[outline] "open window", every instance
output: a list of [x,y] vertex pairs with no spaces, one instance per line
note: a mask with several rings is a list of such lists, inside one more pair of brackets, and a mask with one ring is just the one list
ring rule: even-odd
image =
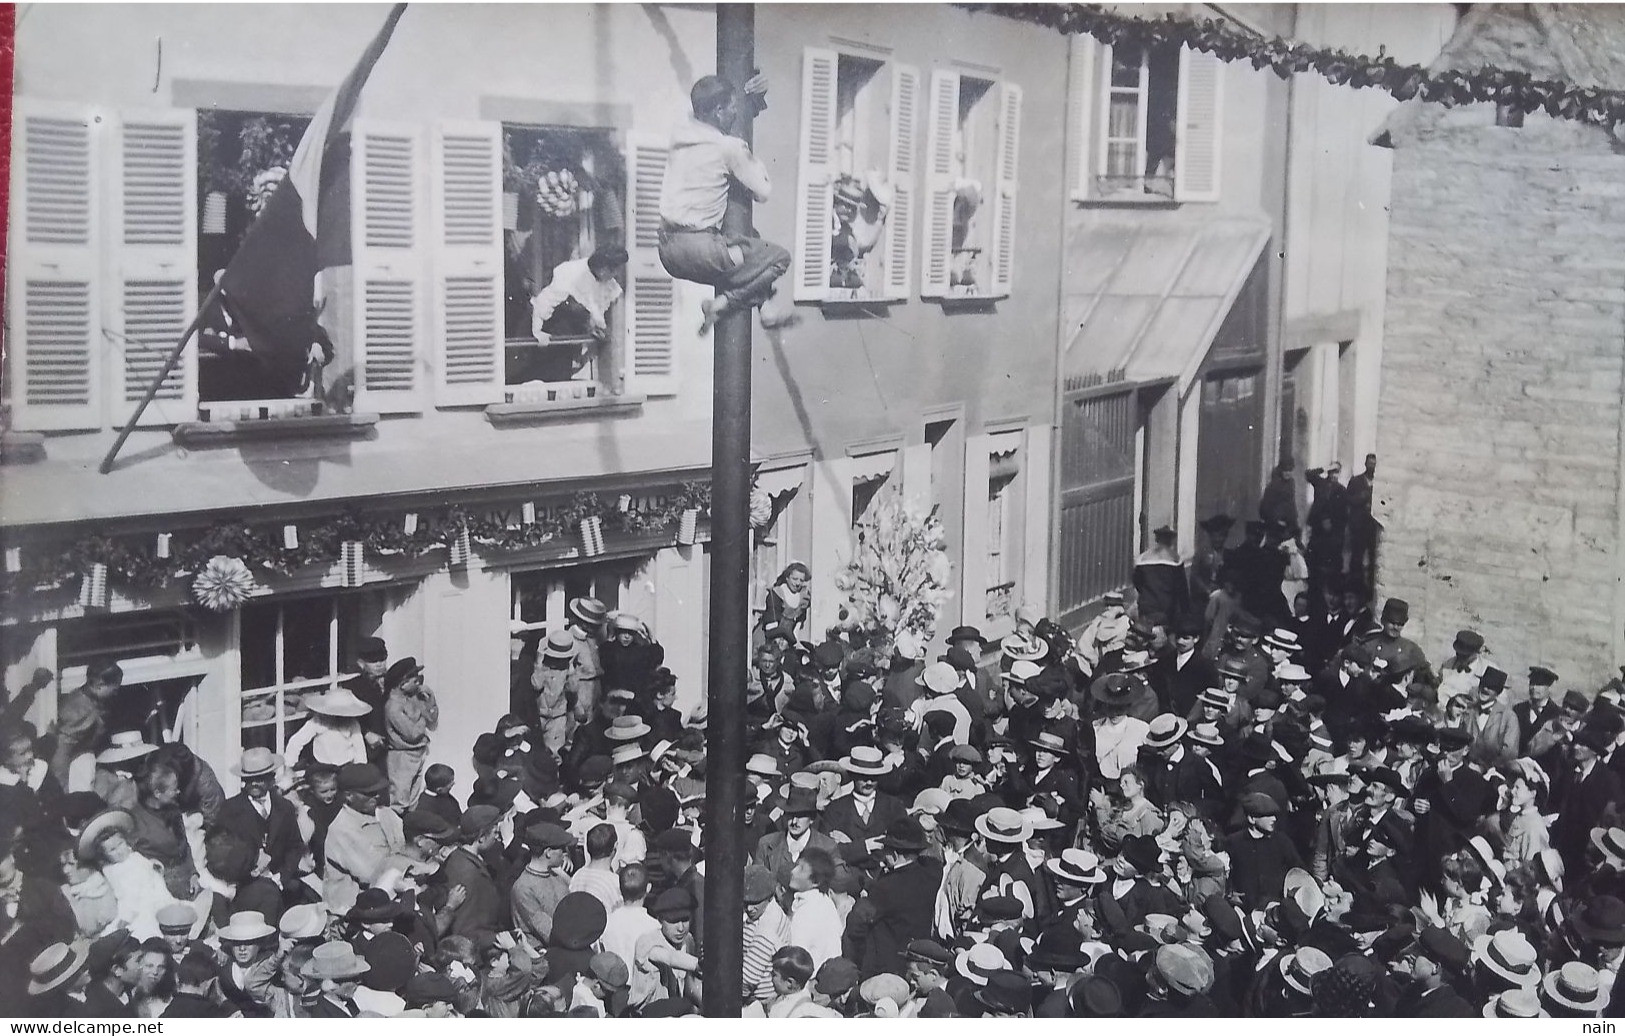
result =
[[308,696],[328,692],[353,672],[354,654],[359,638],[373,632],[362,624],[378,617],[375,599],[369,594],[328,595],[247,603],[240,611],[240,724],[242,748],[265,747],[282,755],[289,739],[309,718],[303,703]]
[[808,47],[804,53],[795,287],[797,301],[845,301],[900,300],[908,295],[914,228],[914,175],[919,78],[918,70],[877,56]]
[[1115,202],[1215,202],[1219,189],[1219,122],[1221,107],[1222,63],[1217,57],[1172,44],[1108,46],[1082,40],[1079,46],[1078,90],[1073,102],[1080,122],[1081,155],[1077,157],[1078,199]]
[[503,378],[509,400],[582,399],[618,392],[624,320],[625,264],[588,264],[591,258],[626,246],[626,162],[611,130],[502,124],[503,183]]
[[1007,296],[1013,284],[1017,201],[1021,88],[1011,83],[940,69],[932,74],[928,154],[928,195],[923,244],[924,252],[922,296],[929,298],[995,298]]
[[[205,296],[241,246],[258,214],[287,175],[294,152],[311,120],[308,115],[282,112],[204,109],[197,112],[197,201],[198,217],[196,291]],[[294,402],[291,394],[268,394],[266,386],[271,382],[260,356],[250,350],[243,329],[229,302],[213,304],[205,314],[196,339],[199,399],[205,410],[235,417],[249,417],[248,410],[261,409],[278,413],[318,412],[321,408],[313,401]]]

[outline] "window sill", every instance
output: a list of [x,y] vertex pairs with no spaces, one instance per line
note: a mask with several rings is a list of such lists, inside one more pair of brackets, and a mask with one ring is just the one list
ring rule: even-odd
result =
[[1009,298],[1009,293],[959,294],[924,296],[921,298],[940,304],[946,312],[991,311],[996,303]]
[[1182,204],[1179,200],[1161,195],[1149,194],[1138,194],[1126,192],[1110,195],[1097,195],[1074,191],[1070,195],[1071,202],[1079,205],[1095,207],[1110,207],[1172,209]]
[[44,434],[37,433],[9,431],[0,434],[0,464],[10,465],[38,463],[46,459]]
[[639,394],[634,395],[602,396],[553,400],[537,400],[491,404],[485,408],[486,419],[493,425],[499,427],[537,423],[589,413],[602,415],[633,414],[641,411],[646,396]]
[[176,426],[172,433],[172,440],[179,445],[194,447],[287,439],[358,439],[370,435],[378,422],[378,415],[353,413],[270,418],[254,420],[186,422]]

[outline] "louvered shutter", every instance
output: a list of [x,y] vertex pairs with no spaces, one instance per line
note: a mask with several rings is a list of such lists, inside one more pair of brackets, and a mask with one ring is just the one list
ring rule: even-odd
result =
[[1213,202],[1220,199],[1220,130],[1222,106],[1222,61],[1212,54],[1194,52],[1189,47],[1182,47],[1180,53],[1177,132],[1175,162],[1175,200],[1183,202]]
[[1022,92],[1020,87],[1006,82],[1000,87],[995,175],[997,185],[992,233],[992,251],[990,293],[997,296],[1008,296],[1012,289],[1015,246]]
[[[193,110],[128,111],[118,116],[107,162],[111,204],[110,231],[113,241],[107,310],[110,393],[114,423],[127,421],[197,311],[197,253],[196,118]],[[195,341],[187,347],[141,418],[141,425],[171,425],[196,419],[198,354]]]
[[[628,342],[626,370],[627,392],[649,395],[674,395],[677,389],[676,325],[676,283],[661,265],[658,255],[660,219],[659,202],[669,149],[664,142],[650,138],[633,138],[629,143],[631,154],[630,226],[625,311]],[[700,318],[697,307],[693,315],[696,325]]]
[[896,65],[893,70],[890,121],[892,151],[889,176],[893,197],[886,230],[886,297],[899,300],[907,298],[910,292],[915,235],[914,203],[917,190],[915,178],[918,160],[918,116],[920,81],[919,71],[912,66]]
[[1088,36],[1076,35],[1071,38],[1072,67],[1070,73],[1070,104],[1073,140],[1068,155],[1075,199],[1089,198],[1095,194],[1095,151],[1090,146],[1092,129],[1095,123],[1094,107],[1097,103],[1095,60],[1101,45]]
[[436,129],[432,167],[435,174],[435,242],[434,293],[435,333],[438,344],[436,400],[440,406],[498,403],[504,399],[504,272],[501,209],[502,163],[501,128],[499,122],[443,122]]
[[954,178],[954,139],[958,118],[959,96],[959,77],[957,73],[939,70],[932,72],[926,177],[921,296],[928,298],[946,297],[949,293],[953,218]]
[[830,251],[832,239],[832,191],[836,174],[834,153],[837,94],[838,55],[832,50],[808,48],[804,51],[800,148],[799,153],[799,192],[797,198],[794,297],[797,301],[819,301],[829,296]]
[[353,326],[355,349],[356,410],[364,412],[400,413],[422,410],[429,351],[424,267],[425,217],[421,131],[415,124],[356,119],[351,136],[351,220],[354,273]]
[[102,367],[103,343],[98,270],[100,235],[99,153],[101,122],[91,109],[17,100],[12,130],[16,142],[11,182],[11,253],[8,265],[9,356],[14,427],[24,430],[65,430],[98,429],[104,425]]

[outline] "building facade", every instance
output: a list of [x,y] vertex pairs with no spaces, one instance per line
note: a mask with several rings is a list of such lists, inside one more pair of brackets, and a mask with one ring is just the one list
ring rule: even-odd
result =
[[[1571,686],[1591,692],[1625,663],[1625,327],[1625,208],[1625,166],[1608,131],[1536,112],[1517,120],[1485,103],[1450,109],[1406,104],[1383,127],[1394,169],[1378,446],[1382,589],[1410,601],[1424,648],[1447,646],[1458,627],[1480,628],[1496,665],[1519,677],[1529,665],[1549,665]],[[1577,84],[1621,88],[1615,53],[1625,37],[1625,19],[1613,8],[1494,4],[1468,13],[1435,67],[1470,70],[1489,65]]]
[[936,5],[763,5],[757,9],[757,61],[770,80],[769,111],[756,121],[755,147],[787,201],[757,207],[756,229],[793,250],[792,289],[802,321],[779,340],[759,341],[754,372],[753,444],[763,461],[757,483],[775,499],[773,523],[758,532],[754,606],[789,560],[809,562],[813,577],[809,639],[817,641],[842,612],[835,579],[850,555],[851,530],[881,493],[894,492],[942,517],[953,568],[953,596],[938,624],[939,635],[963,622],[996,639],[1011,630],[1021,602],[1046,603],[1050,547],[1055,360],[1060,285],[1061,138],[1049,130],[1065,117],[1066,40],[1035,25]]
[[[242,746],[281,747],[304,717],[299,701],[352,671],[358,639],[379,634],[395,657],[416,656],[443,705],[433,756],[469,779],[467,748],[504,713],[517,640],[562,624],[565,599],[588,592],[657,629],[687,707],[704,698],[706,533],[686,534],[679,511],[703,498],[709,467],[711,353],[697,333],[700,293],[665,276],[655,257],[658,191],[672,126],[686,115],[690,81],[714,67],[714,14],[682,6],[423,7],[408,9],[364,90],[349,142],[350,261],[333,270],[334,356],[327,382],[353,385],[353,400],[269,399],[213,314],[162,391],[107,476],[96,466],[250,222],[256,193],[384,21],[384,6],[38,10],[18,27],[7,339],[9,425],[1,516],[8,553],[4,640],[8,687],[43,666],[71,691],[90,665],[117,659],[167,735],[188,741],[223,774]],[[533,335],[530,301],[558,264],[620,242],[630,254],[625,297],[611,309],[605,336]],[[217,612],[197,604],[193,580],[207,549],[256,562],[249,601]],[[44,729],[55,708],[47,694],[31,714]],[[602,542],[579,531],[585,516],[598,518]]]

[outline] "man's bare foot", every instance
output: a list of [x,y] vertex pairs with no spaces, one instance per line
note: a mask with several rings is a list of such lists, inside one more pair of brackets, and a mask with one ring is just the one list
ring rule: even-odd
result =
[[701,304],[703,317],[699,333],[703,336],[709,334],[717,321],[728,309],[728,301],[726,296],[718,296],[714,298],[703,300]]

